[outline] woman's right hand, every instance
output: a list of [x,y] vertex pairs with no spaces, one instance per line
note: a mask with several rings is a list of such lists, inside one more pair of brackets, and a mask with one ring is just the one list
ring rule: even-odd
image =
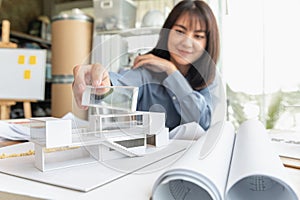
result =
[[72,88],[75,100],[80,109],[88,109],[88,107],[82,105],[82,95],[87,85],[91,85],[94,87],[105,86],[109,86],[111,85],[109,75],[107,70],[100,64],[94,64],[90,65],[76,65],[73,69],[74,80],[72,86]]
[[143,67],[148,69],[154,72],[164,72],[168,74],[169,75],[176,71],[177,69],[175,65],[171,62],[165,59],[159,57],[152,54],[143,54],[145,55],[140,55],[135,58],[133,67],[131,68],[133,69],[140,68],[138,67]]

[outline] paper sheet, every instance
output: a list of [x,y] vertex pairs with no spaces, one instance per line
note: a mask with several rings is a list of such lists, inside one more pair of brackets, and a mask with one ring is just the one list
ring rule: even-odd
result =
[[294,187],[286,175],[284,169],[284,167],[278,155],[271,144],[266,131],[262,123],[261,123],[256,120],[248,120],[239,127],[237,134],[236,139],[228,182],[226,195],[228,200],[239,200],[237,199],[249,200],[253,199],[260,200],[270,199],[275,200],[296,200],[298,199],[295,193]]
[[[229,123],[218,123],[216,125],[210,128],[210,133],[207,133],[196,142],[184,155],[181,159],[180,159],[164,173],[160,177],[156,182],[153,188],[153,199],[176,199],[184,196],[188,199],[205,199],[204,197],[208,199],[220,200],[223,199],[223,193],[225,189],[231,156],[234,139],[234,130],[232,125]],[[200,153],[205,144],[208,135],[213,132],[220,133],[220,137],[216,144],[218,145],[213,144],[213,150],[203,158]],[[177,192],[172,191],[172,187],[177,187]],[[199,197],[200,193],[204,196]],[[199,187],[192,187],[196,185]]]
[[30,128],[21,124],[14,124],[4,121],[0,121],[0,137],[11,140],[29,140],[30,136]]
[[[268,199],[277,200],[298,200],[297,196],[295,192],[295,187],[286,175],[284,167],[272,146],[263,125],[258,120],[248,120],[240,126],[237,133],[234,132],[233,126],[228,123],[224,123],[224,127],[212,126],[207,133],[202,137],[169,169],[162,173],[153,186],[153,200],[168,199],[185,199],[192,200],[197,199],[220,200],[254,200],[264,200]],[[207,146],[212,147],[205,156],[201,155],[203,149],[208,148]],[[215,139],[219,139],[216,144],[211,142]],[[220,138],[216,137],[217,133],[221,133]]]
[[[18,120],[14,121],[15,120],[5,121],[0,121],[0,138],[11,140],[30,140],[30,120],[26,119],[25,119],[21,121]],[[75,130],[75,128],[80,128],[87,127],[88,123],[88,121],[83,120],[77,117],[72,113],[67,113],[66,115],[61,118],[64,119],[71,119],[72,121],[72,126]]]
[[169,135],[170,139],[174,139],[189,140],[197,140],[202,136],[205,134],[205,130],[198,124],[196,122],[192,122],[190,123],[189,123],[178,126],[171,131],[170,131]]
[[276,150],[280,156],[282,156],[290,158],[300,159],[300,132],[283,130],[270,130],[268,133],[269,137],[271,140],[271,142]]

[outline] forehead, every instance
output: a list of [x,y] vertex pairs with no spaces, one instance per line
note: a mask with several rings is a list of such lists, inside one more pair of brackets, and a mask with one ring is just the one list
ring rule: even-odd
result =
[[179,18],[176,20],[175,24],[178,25],[182,25],[188,29],[191,30],[198,30],[205,31],[206,29],[205,23],[203,18],[199,15],[198,15],[194,13],[186,12],[182,14],[181,14]]

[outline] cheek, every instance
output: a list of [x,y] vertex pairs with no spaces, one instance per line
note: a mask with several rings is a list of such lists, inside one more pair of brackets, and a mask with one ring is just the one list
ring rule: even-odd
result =
[[170,34],[167,45],[168,51],[170,51],[171,52],[175,50],[176,42],[176,37],[174,41],[174,36],[171,35],[173,34]]
[[202,51],[201,50],[203,51],[206,47],[207,43],[207,41],[205,38],[204,40],[198,41],[195,42],[195,44],[194,48],[198,50],[198,51]]
[[201,57],[202,53],[203,55],[204,49],[202,48],[200,49],[198,49],[194,56],[194,57],[198,58]]
[[200,42],[196,45],[195,46],[195,52],[198,52],[196,53],[199,58],[205,51],[206,45],[206,41],[202,41],[204,42]]

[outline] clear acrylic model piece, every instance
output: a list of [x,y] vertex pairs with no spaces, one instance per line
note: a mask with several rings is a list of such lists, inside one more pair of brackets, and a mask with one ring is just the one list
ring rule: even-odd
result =
[[[165,113],[140,111],[135,111],[137,102],[138,88],[134,87],[114,86],[109,87],[87,87],[82,100],[84,104],[97,112],[89,113],[88,121],[85,128],[80,127],[71,127],[74,121],[55,118],[32,118],[30,130],[31,134],[31,140],[34,144],[35,152],[35,165],[39,170],[44,171],[97,162],[100,162],[127,157],[143,156],[169,144],[169,130],[165,126]],[[113,110],[113,112],[107,112],[107,110]]]
[[[101,155],[98,156],[101,157],[101,160],[106,160],[120,157],[120,153],[127,156],[131,157],[145,155],[149,146],[157,148],[167,145],[169,141],[169,134],[168,128],[165,128],[165,113],[147,112],[140,112],[136,111],[138,112],[123,114],[90,115],[89,124],[89,132],[93,134],[102,141],[102,144],[108,148],[102,148]],[[115,149],[115,153],[111,153],[111,149]]]
[[87,86],[83,94],[82,101],[82,105],[87,106],[102,108],[110,109],[123,110],[121,111],[133,112],[136,110],[138,91],[138,87],[124,86],[103,86],[97,87]]

